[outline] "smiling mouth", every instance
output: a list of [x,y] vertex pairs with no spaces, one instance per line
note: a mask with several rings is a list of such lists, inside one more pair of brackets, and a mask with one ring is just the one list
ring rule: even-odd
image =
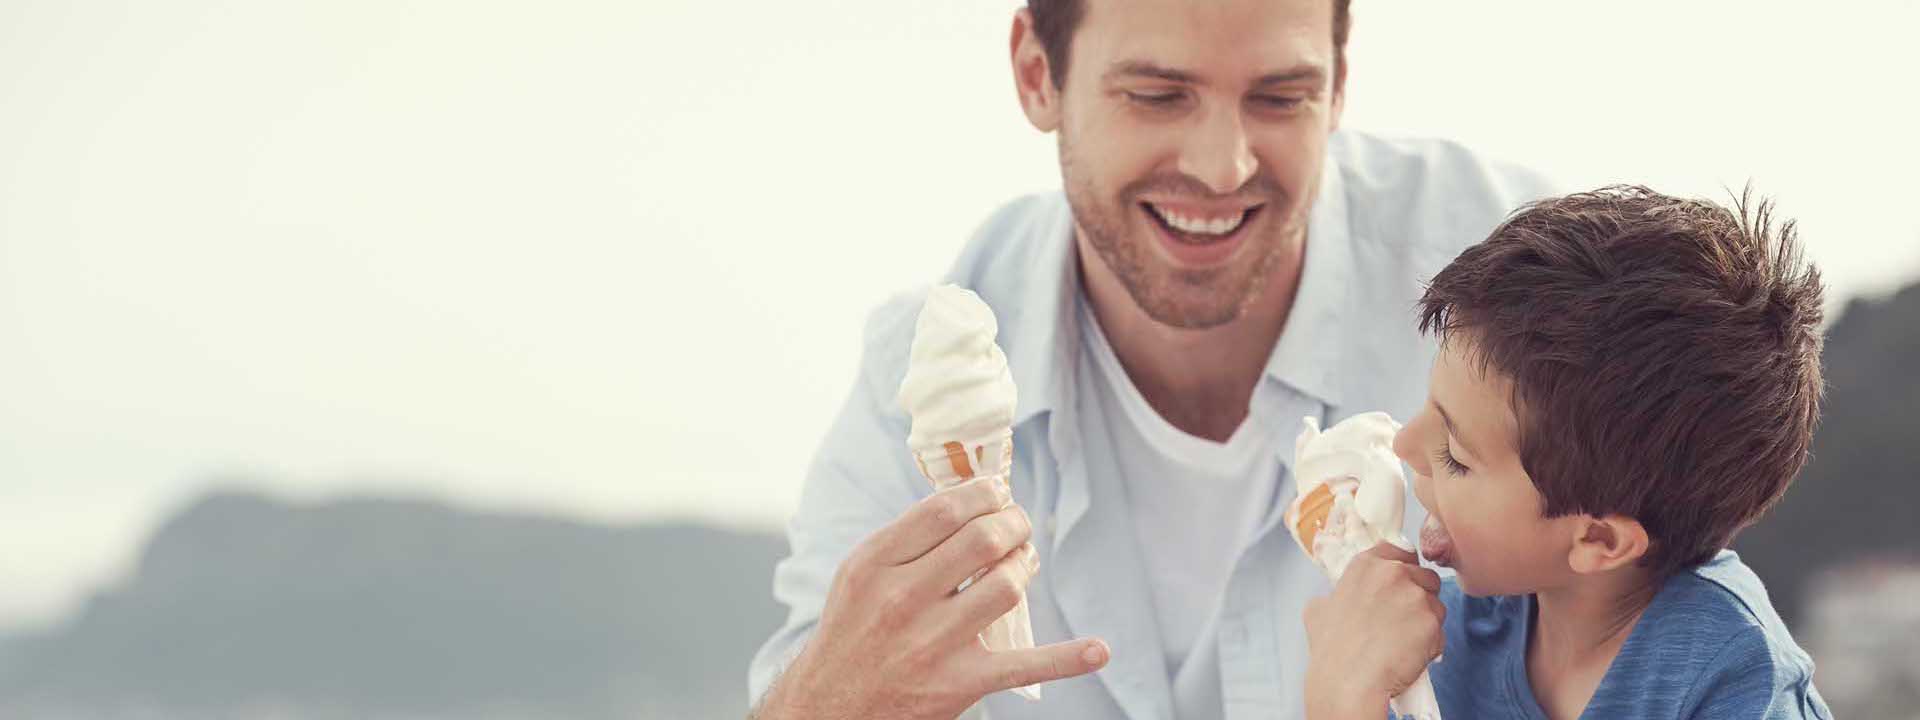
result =
[[1191,215],[1159,207],[1150,202],[1143,201],[1139,204],[1153,220],[1177,242],[1190,245],[1209,245],[1230,239],[1241,229],[1248,225],[1264,209],[1264,205],[1252,206],[1237,213],[1211,216]]

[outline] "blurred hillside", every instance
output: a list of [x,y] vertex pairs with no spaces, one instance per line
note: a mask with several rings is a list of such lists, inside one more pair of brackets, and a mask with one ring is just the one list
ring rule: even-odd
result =
[[301,507],[245,494],[220,494],[193,505],[156,532],[127,583],[98,593],[70,624],[43,635],[11,638],[0,650],[0,717],[128,717],[459,718],[478,717],[701,718],[744,716],[744,660],[781,618],[769,594],[770,566],[785,550],[780,538],[688,526],[603,526],[553,518],[475,513],[418,501],[356,500]]
[[1812,461],[1778,506],[1736,540],[1735,547],[1767,583],[1775,601],[1791,625],[1804,614],[1809,584],[1820,571],[1867,558],[1920,563],[1920,535],[1913,531],[1914,518],[1920,515],[1920,342],[1920,287],[1917,283],[1882,301],[1853,301],[1829,328],[1824,363],[1828,386],[1822,422],[1816,432]]

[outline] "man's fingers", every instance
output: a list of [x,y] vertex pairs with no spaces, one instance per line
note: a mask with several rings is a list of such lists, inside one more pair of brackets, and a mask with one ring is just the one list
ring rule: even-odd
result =
[[1025,511],[1016,505],[1008,505],[1003,509],[974,518],[911,564],[916,584],[929,584],[940,593],[950,592],[981,568],[990,566],[1029,541],[1031,534],[1031,525]]
[[1087,638],[1033,648],[985,653],[987,693],[1074,677],[1096,671],[1105,666],[1110,657],[1110,650],[1104,642],[1096,638]]
[[1418,557],[1412,552],[1384,541],[1376,544],[1368,550],[1364,554],[1399,563],[1418,564]]
[[981,477],[937,492],[919,501],[894,521],[876,532],[868,541],[875,559],[890,565],[907,564],[928,553],[976,518],[999,511],[1011,503],[1010,493],[1004,482],[996,477]]
[[978,635],[993,622],[1014,608],[1024,596],[1026,586],[1037,571],[1037,553],[1029,543],[1013,550],[978,577],[956,596],[940,604],[943,635],[950,637],[966,637]]

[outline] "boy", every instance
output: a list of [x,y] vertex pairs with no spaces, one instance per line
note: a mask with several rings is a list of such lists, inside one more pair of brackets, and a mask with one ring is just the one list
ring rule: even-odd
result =
[[1737,214],[1708,202],[1670,198],[1639,187],[1612,187],[1528,205],[1437,274],[1421,300],[1421,328],[1441,339],[1426,405],[1395,438],[1395,451],[1415,472],[1415,495],[1431,515],[1419,541],[1425,557],[1456,572],[1445,582],[1385,545],[1354,561],[1332,594],[1308,607],[1310,717],[1381,717],[1388,696],[1407,685],[1444,644],[1444,657],[1429,672],[1446,718],[1830,718],[1811,681],[1812,663],[1783,627],[1760,582],[1725,546],[1780,497],[1807,457],[1821,392],[1822,284],[1816,271],[1801,264],[1791,221],[1773,232],[1768,204],[1741,199]]

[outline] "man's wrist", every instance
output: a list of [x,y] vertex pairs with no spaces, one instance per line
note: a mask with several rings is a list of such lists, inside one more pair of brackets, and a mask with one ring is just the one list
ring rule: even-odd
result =
[[809,659],[810,642],[775,678],[761,698],[758,706],[749,713],[749,720],[787,720],[819,717],[807,707],[809,703],[804,690],[807,686],[807,668],[811,665]]
[[787,671],[778,674],[748,713],[747,720],[780,720],[794,716],[785,708],[787,704],[785,687],[788,683]]

